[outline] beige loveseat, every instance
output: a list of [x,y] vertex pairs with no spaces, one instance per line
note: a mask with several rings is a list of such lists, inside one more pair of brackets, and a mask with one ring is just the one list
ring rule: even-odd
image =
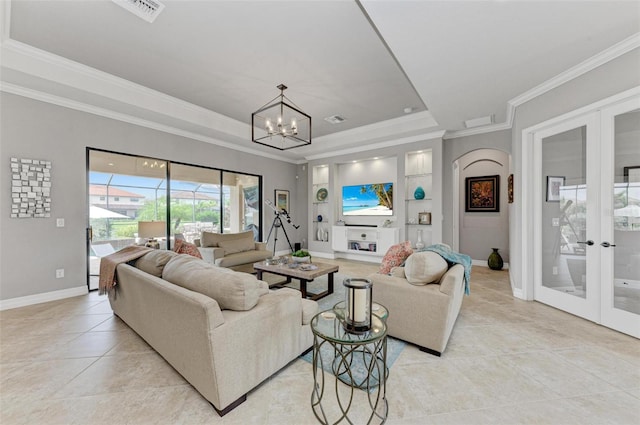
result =
[[418,345],[422,351],[439,356],[445,349],[461,307],[465,291],[464,274],[464,267],[458,264],[448,268],[447,262],[434,252],[415,252],[407,259],[405,267],[396,267],[390,275],[376,273],[368,277],[373,281],[373,300],[387,307],[389,314],[387,321],[388,335]]
[[266,249],[267,244],[262,242],[255,242],[253,231],[223,234],[203,231],[200,239],[196,239],[194,242],[201,254],[205,262],[219,266],[249,273],[253,273],[253,263],[261,261],[272,257],[272,253]]
[[113,311],[151,346],[205,398],[210,402],[221,416],[244,401],[248,392],[311,347],[313,340],[309,322],[318,309],[316,301],[301,299],[299,292],[288,288],[270,292],[266,283],[258,280],[252,275],[210,265],[194,257],[169,251],[156,250],[145,255],[135,262],[135,266],[124,264],[117,265],[117,284],[108,296]]

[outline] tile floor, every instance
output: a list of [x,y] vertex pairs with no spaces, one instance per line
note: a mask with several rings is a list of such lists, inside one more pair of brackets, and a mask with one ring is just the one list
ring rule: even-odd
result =
[[[408,344],[391,369],[388,382],[389,424],[640,424],[640,341],[538,303],[514,299],[510,294],[507,271],[496,272],[485,268],[473,268],[471,296],[466,297],[447,349],[441,358],[428,355]],[[312,375],[309,362],[297,359],[248,394],[247,401],[223,418],[150,347],[111,312],[107,299],[93,294],[0,312],[0,424],[317,424],[310,407]],[[364,276],[377,269],[375,265],[339,260],[341,275]],[[353,412],[356,424],[364,420],[364,402],[357,398]]]

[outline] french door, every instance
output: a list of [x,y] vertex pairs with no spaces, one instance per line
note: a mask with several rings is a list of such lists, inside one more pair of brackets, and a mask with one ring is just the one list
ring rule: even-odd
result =
[[536,172],[534,188],[534,254],[534,299],[595,322],[640,338],[640,141],[640,99],[636,97],[541,129],[534,134],[534,168]]

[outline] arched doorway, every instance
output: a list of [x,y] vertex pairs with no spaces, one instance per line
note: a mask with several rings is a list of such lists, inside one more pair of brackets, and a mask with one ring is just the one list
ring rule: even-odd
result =
[[[453,162],[453,206],[452,210],[453,218],[453,249],[468,255],[474,260],[474,264],[486,266],[486,260],[491,252],[491,248],[498,248],[508,268],[509,254],[509,221],[508,182],[510,171],[510,153],[495,149],[477,149],[463,155]],[[467,195],[466,186],[467,178],[492,177],[497,175],[497,211],[466,211],[465,204]]]

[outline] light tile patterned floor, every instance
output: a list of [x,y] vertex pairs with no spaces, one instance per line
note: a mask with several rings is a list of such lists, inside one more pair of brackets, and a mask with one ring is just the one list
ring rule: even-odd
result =
[[[388,382],[389,424],[640,424],[640,341],[538,303],[518,300],[511,296],[507,272],[497,272],[484,268],[473,268],[471,296],[466,297],[447,349],[441,358],[428,355],[408,344],[392,368]],[[223,418],[150,347],[111,312],[106,298],[93,293],[85,296],[0,312],[0,424],[316,424],[310,406],[312,376],[309,363],[297,359],[248,394],[247,401]],[[376,265],[338,260],[341,275],[365,276],[377,269]],[[353,413],[357,422],[364,419],[363,400],[357,398]]]

